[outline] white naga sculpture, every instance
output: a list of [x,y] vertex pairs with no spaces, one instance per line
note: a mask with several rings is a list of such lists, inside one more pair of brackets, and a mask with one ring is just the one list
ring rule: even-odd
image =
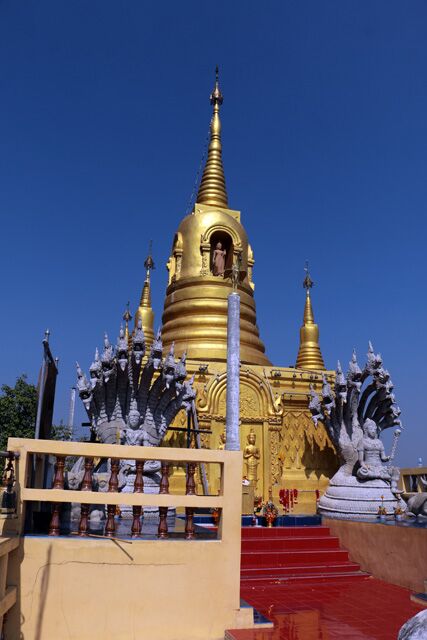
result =
[[[339,455],[341,466],[331,480],[325,493],[319,501],[319,512],[325,516],[347,519],[368,519],[377,515],[379,506],[384,507],[387,515],[393,515],[395,508],[399,507],[404,511],[406,507],[397,488],[400,471],[391,464],[396,452],[397,443],[401,432],[400,409],[396,406],[390,374],[383,368],[381,356],[374,353],[370,342],[367,361],[363,370],[359,367],[354,351],[346,378],[338,361],[334,391],[323,374],[323,383],[320,397],[311,386],[309,406],[314,423],[323,422]],[[386,455],[379,435],[383,430],[395,426],[393,446],[390,457]]]
[[[407,515],[412,517],[427,518],[427,491],[423,491],[415,494],[416,495],[409,494],[403,496],[407,503],[408,510]],[[419,478],[421,484],[424,489],[427,489],[427,480],[421,476]]]
[[[147,361],[142,364],[145,352],[145,340],[140,321],[129,344],[121,327],[115,350],[110,343],[107,334],[104,339],[104,350],[100,357],[96,349],[94,361],[90,367],[89,381],[77,363],[78,390],[91,423],[91,431],[99,442],[149,446],[160,446],[170,424],[181,409],[189,410],[196,396],[192,379],[186,382],[186,355],[175,361],[173,344],[167,356],[162,359],[162,344],[160,331],[153,343]],[[160,481],[160,462],[147,460],[144,465],[144,492],[158,492]],[[121,460],[119,482],[124,491],[133,491],[135,460]],[[69,480],[78,486],[82,463],[69,474]]]

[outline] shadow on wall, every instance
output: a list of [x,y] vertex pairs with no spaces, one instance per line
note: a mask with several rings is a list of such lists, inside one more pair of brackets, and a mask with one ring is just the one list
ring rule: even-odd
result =
[[[49,545],[46,556],[46,563],[42,569],[42,573],[40,587],[40,605],[37,614],[37,620],[36,624],[34,640],[42,640],[42,630],[43,616],[45,607],[50,574],[51,562],[52,549],[52,545]],[[36,586],[35,582],[34,589]]]
[[325,445],[322,450],[314,438],[311,444],[307,438],[307,434],[304,434],[304,452],[302,456],[301,461],[305,469],[305,474],[308,479],[314,472],[318,480],[322,475],[331,478],[338,470],[340,465],[335,450],[327,440],[325,440]]

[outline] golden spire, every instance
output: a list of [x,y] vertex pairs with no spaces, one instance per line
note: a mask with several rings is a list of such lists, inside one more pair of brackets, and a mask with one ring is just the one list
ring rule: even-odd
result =
[[144,266],[146,270],[146,276],[141,295],[139,306],[135,316],[135,326],[137,328],[138,320],[141,319],[143,331],[144,331],[146,347],[146,353],[147,355],[154,340],[154,313],[152,309],[151,302],[150,270],[155,268],[154,262],[151,254],[152,246],[152,241],[150,241],[149,254],[144,262]]
[[219,114],[219,108],[223,101],[223,97],[219,88],[218,77],[218,67],[216,67],[216,79],[214,89],[210,96],[210,102],[213,107],[213,114],[210,127],[210,138],[207,159],[197,196],[196,202],[209,205],[216,205],[222,207],[228,207],[228,202],[222,158],[221,129],[221,124]]
[[306,298],[304,312],[303,325],[300,330],[300,345],[295,368],[318,370],[324,370],[325,367],[319,344],[319,331],[318,326],[314,321],[314,316],[311,302],[310,291],[314,284],[309,273],[308,264],[307,262],[305,268],[306,274],[303,285],[306,290]]
[[130,303],[128,300],[126,307],[126,309],[123,315],[123,319],[125,323],[125,337],[129,345],[129,331],[128,327],[129,323],[132,318],[129,307]]

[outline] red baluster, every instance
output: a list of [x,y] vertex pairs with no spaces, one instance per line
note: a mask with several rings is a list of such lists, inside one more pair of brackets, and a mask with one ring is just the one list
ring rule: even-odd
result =
[[[118,492],[118,480],[119,464],[119,460],[112,458],[111,461],[111,473],[109,483],[108,492]],[[107,508],[107,519],[105,531],[105,535],[108,537],[113,537],[115,532],[115,522],[114,518],[116,511],[116,506],[109,504]]]
[[134,486],[134,492],[137,493],[143,493],[144,485],[143,479],[143,475],[144,461],[140,460],[136,460],[136,472]]
[[162,461],[161,466],[161,472],[162,474],[160,484],[160,489],[159,493],[162,494],[169,494],[169,462],[166,461]]
[[59,489],[64,490],[64,476],[65,456],[57,455],[56,458],[56,463],[54,467],[55,473],[53,483],[53,489]]
[[88,521],[90,506],[89,504],[85,503],[86,504],[81,504],[81,513],[78,532],[79,536],[87,536],[88,526]]
[[194,512],[194,508],[188,507],[186,507],[185,512],[186,512],[185,529],[185,537],[188,541],[195,538],[195,529],[193,521]]
[[60,510],[61,504],[56,501],[53,505],[52,515],[50,523],[48,532],[49,536],[59,536],[60,532]]
[[187,468],[186,490],[186,494],[189,495],[195,495],[196,493],[196,486],[194,477],[196,469],[196,464],[194,463],[188,463]]
[[[54,469],[55,470],[52,489],[63,490],[64,488],[64,478],[65,456],[57,454]],[[58,536],[60,533],[60,513],[61,503],[57,502],[53,503],[52,515],[49,527],[49,536]]]
[[[92,480],[93,462],[93,458],[89,457],[85,457],[85,469],[81,487],[81,491],[92,491]],[[88,529],[88,519],[90,507],[90,504],[85,503],[81,505],[81,515],[80,519],[78,532],[80,536],[86,536]]]
[[160,516],[158,531],[158,536],[160,539],[164,539],[168,538],[168,534],[167,515],[168,507],[159,507],[159,518]]
[[[139,536],[141,532],[141,522],[142,506],[133,506],[133,520],[131,530],[131,534],[134,539]],[[136,460],[136,473],[134,485],[134,493],[143,493],[143,473],[144,461],[140,461]]]
[[[196,495],[196,488],[195,481],[194,477],[196,469],[196,463],[188,463],[187,468],[186,495]],[[194,512],[194,508],[190,507],[186,507],[185,510],[186,514],[185,529],[185,538],[188,540],[194,539],[195,535],[195,530],[193,520]]]
[[85,458],[84,474],[81,487],[81,491],[92,491],[92,480],[93,462],[93,458],[89,457]]

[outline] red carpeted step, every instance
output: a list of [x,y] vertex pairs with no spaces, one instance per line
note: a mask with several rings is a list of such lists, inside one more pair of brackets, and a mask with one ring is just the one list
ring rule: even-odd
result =
[[325,549],[339,549],[339,538],[324,535],[320,537],[309,536],[301,537],[290,537],[251,538],[243,540],[241,546],[242,552],[246,552],[257,551],[257,552],[272,551],[302,550]]
[[276,537],[312,537],[327,536],[331,533],[328,527],[320,525],[314,526],[277,527],[267,528],[269,527],[242,527],[242,540],[257,538],[268,538],[270,539]]
[[261,578],[257,579],[241,581],[241,587],[245,589],[273,588],[278,589],[283,586],[293,582],[303,582],[306,584],[332,583],[339,582],[351,583],[357,580],[369,578],[368,574],[359,571],[354,572],[334,573],[333,574],[325,573],[310,573],[302,575],[291,575],[283,577],[279,576]]
[[356,572],[360,570],[360,566],[357,563],[349,562],[322,563],[305,565],[292,565],[285,567],[259,567],[243,568],[241,571],[241,580],[243,584],[248,580],[255,580],[259,578],[285,578],[291,576],[298,575],[305,576],[311,574],[323,574],[327,573],[331,574],[338,573],[338,574]]
[[348,560],[348,552],[342,549],[320,550],[312,550],[268,551],[258,552],[242,552],[241,557],[241,568],[258,566],[261,567],[279,567],[293,565],[300,565],[314,564],[326,562],[343,562]]

